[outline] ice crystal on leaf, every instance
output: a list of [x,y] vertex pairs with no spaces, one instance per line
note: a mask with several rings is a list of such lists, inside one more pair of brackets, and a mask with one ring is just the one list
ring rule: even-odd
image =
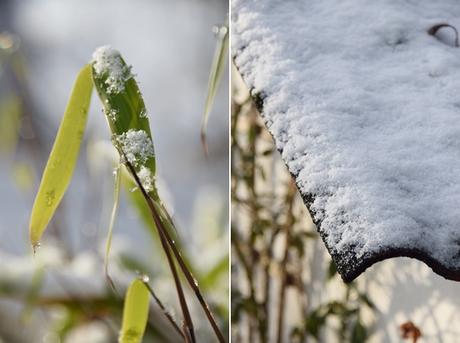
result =
[[132,165],[137,166],[146,162],[149,158],[154,157],[154,149],[153,144],[148,134],[143,130],[134,130],[132,129],[124,133],[115,137],[115,140],[123,152],[127,159]]
[[108,94],[116,94],[124,91],[124,85],[126,81],[133,77],[131,71],[131,67],[124,64],[119,52],[109,46],[104,46],[97,48],[93,54],[93,64],[96,75],[107,75],[105,82],[108,86],[107,90]]
[[141,166],[139,173],[138,171],[138,176],[144,189],[148,192],[152,191],[154,189],[154,185],[155,181],[154,177],[149,169],[143,166]]

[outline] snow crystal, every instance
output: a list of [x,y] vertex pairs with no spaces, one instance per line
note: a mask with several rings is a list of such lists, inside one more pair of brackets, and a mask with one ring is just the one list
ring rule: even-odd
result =
[[112,121],[116,121],[117,119],[118,111],[114,109],[107,109],[109,110],[104,110],[105,113],[108,118]]
[[142,109],[139,115],[140,118],[148,118],[148,115],[146,109]]
[[134,130],[132,129],[124,133],[115,137],[116,144],[119,144],[127,159],[132,165],[137,166],[146,162],[150,158],[154,157],[154,150],[153,143],[148,134],[143,130]]
[[104,81],[107,85],[107,94],[116,94],[124,91],[124,85],[126,81],[133,77],[131,71],[131,67],[123,63],[120,53],[109,46],[104,46],[97,48],[93,54],[93,64],[95,73],[100,76],[107,74],[107,79]]
[[329,0],[304,1],[256,0],[233,0],[232,5],[232,51],[236,64],[253,93],[262,96],[264,119],[304,197],[311,200],[310,209],[316,220],[321,222],[320,230],[330,251],[340,254],[350,252],[358,258],[392,249],[417,249],[431,256],[445,267],[459,270],[460,262],[460,63],[460,49],[451,46],[426,33],[433,25],[446,22],[460,29],[460,3],[456,0],[432,1],[405,1],[383,0],[378,2]]
[[145,190],[148,192],[152,191],[154,189],[155,179],[151,172],[147,167],[141,166],[140,171],[139,169],[138,176],[140,181]]

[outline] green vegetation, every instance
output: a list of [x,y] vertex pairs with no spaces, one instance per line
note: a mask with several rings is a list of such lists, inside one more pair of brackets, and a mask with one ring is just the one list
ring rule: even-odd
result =
[[149,298],[149,293],[147,288],[144,283],[140,279],[136,279],[130,285],[126,293],[124,305],[122,326],[119,339],[120,343],[141,343],[143,337],[148,318],[149,306],[148,308]]
[[[83,136],[93,85],[94,85],[102,104],[111,133],[112,143],[119,153],[120,163],[116,169],[115,193],[106,250],[106,269],[107,277],[116,293],[116,288],[108,274],[107,266],[112,232],[117,205],[122,169],[126,179],[137,187],[141,195],[136,199],[138,206],[143,206],[142,210],[157,234],[168,263],[173,279],[182,314],[183,325],[181,335],[185,342],[196,342],[193,322],[183,285],[182,275],[200,304],[219,342],[225,342],[224,337],[209,306],[205,300],[198,283],[181,252],[181,244],[177,242],[175,225],[159,197],[156,184],[156,159],[146,108],[141,94],[130,68],[117,51],[109,47],[100,47],[94,54],[92,63],[84,66],[78,76],[46,167],[32,212],[30,223],[30,239],[34,250],[61,200],[72,177]],[[148,292],[152,290],[147,281],[136,280],[131,285],[126,295],[120,342],[140,342],[147,324],[149,300]],[[162,311],[174,327],[178,327],[167,313]]]

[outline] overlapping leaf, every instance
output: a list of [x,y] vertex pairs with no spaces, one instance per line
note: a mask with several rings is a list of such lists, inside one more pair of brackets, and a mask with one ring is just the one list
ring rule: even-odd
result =
[[206,140],[207,132],[207,124],[212,107],[224,69],[227,55],[229,39],[228,29],[228,25],[223,25],[216,28],[217,44],[209,76],[207,96],[204,109],[201,130],[201,138],[206,154],[207,152],[207,144]]
[[132,282],[127,291],[124,304],[122,326],[119,341],[121,343],[140,343],[144,334],[148,318],[149,306],[149,293],[147,288],[141,280],[137,279]]
[[127,158],[135,168],[145,188],[153,198],[157,199],[155,183],[156,164],[151,133],[145,105],[139,89],[129,67],[117,51],[109,47],[101,47],[94,53],[93,70],[93,79],[98,94],[102,102],[108,123],[112,133],[112,140],[122,158]]
[[37,246],[41,237],[58,206],[71,180],[78,156],[86,124],[88,111],[90,103],[93,84],[91,76],[91,65],[86,65],[79,73],[76,80],[63,118],[61,123],[51,152],[43,174],[39,189],[34,203],[30,220],[29,231],[30,239],[32,246]]

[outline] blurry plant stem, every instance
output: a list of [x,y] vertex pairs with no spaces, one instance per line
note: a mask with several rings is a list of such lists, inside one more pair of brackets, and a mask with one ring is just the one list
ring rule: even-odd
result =
[[[257,147],[257,139],[259,134],[260,128],[258,124],[258,114],[255,110],[250,113],[249,122],[250,126],[249,131],[249,139],[248,150],[253,153],[248,155],[249,173],[249,184],[253,186],[250,189],[250,194],[251,200],[250,202],[251,218],[252,223],[256,223],[259,217],[258,211],[259,207],[258,202],[258,194],[256,186],[256,169]],[[268,325],[267,320],[268,316],[268,312],[260,311],[258,318],[259,339],[263,343],[267,342],[268,336]],[[256,256],[257,252],[255,249],[255,245],[257,236],[251,233],[249,246],[250,250],[250,256]],[[265,294],[261,304],[264,309],[267,309],[268,299],[269,294]],[[257,265],[253,264],[250,264],[252,283],[255,283],[253,279]],[[257,305],[257,299],[254,293],[254,301]],[[267,279],[268,275],[266,275]]]
[[[286,290],[289,284],[294,283],[301,299],[299,305],[306,318],[305,295],[300,275],[303,269],[299,268],[299,275],[292,275],[287,272],[290,251],[294,248],[292,241],[293,228],[296,221],[294,206],[297,192],[295,182],[289,178],[281,207],[274,202],[264,203],[265,200],[272,200],[276,199],[275,191],[278,181],[272,187],[272,193],[263,193],[258,186],[264,175],[263,171],[264,165],[260,160],[267,155],[264,151],[259,151],[264,142],[261,134],[262,130],[259,115],[250,97],[241,104],[232,103],[232,191],[233,203],[248,211],[247,235],[239,229],[236,221],[232,226],[232,246],[248,287],[247,302],[253,305],[248,309],[244,307],[248,319],[243,321],[247,326],[247,336],[249,342],[267,342],[271,339],[275,342],[283,342],[285,321],[284,317],[286,309]],[[281,261],[277,261],[274,254],[275,242],[282,233],[286,243]],[[270,269],[275,264],[279,265],[280,274],[279,291],[275,295],[272,290],[275,279],[271,274]],[[267,227],[258,228],[266,216],[270,222]],[[277,325],[271,332],[270,327],[271,319],[277,320]],[[238,192],[239,188],[245,189],[243,193]],[[302,263],[300,258],[292,261]],[[303,334],[302,343],[307,338]],[[247,106],[247,110],[242,110],[243,106]],[[260,282],[261,288],[256,287]],[[240,124],[244,129],[239,129]],[[272,332],[274,337],[269,337]]]
[[[66,296],[63,298],[55,297],[47,298],[35,299],[35,304],[40,305],[53,305],[53,303],[61,304],[59,305],[70,303],[75,308],[79,308],[81,312],[85,314],[89,318],[94,316],[94,312],[91,308],[95,305],[98,306],[102,303],[105,305],[109,305],[113,302],[115,302],[119,299],[116,298],[100,299],[95,300],[90,298],[81,298],[73,294],[72,293],[63,279],[57,275],[52,273],[48,273],[56,282],[62,289]],[[109,322],[102,319],[102,315],[103,311],[101,311],[101,319],[106,325],[112,333],[112,334],[116,335],[117,331]],[[44,269],[47,270],[47,267]]]
[[[233,247],[240,262],[246,275],[247,280],[249,289],[249,298],[252,303],[257,307],[257,302],[254,283],[253,276],[253,270],[250,263],[246,260],[245,255],[243,252],[243,246],[244,244],[242,240],[239,236],[239,234],[236,230],[232,230],[232,238],[231,242]],[[248,336],[251,342],[254,342],[253,324],[252,320],[248,320]]]
[[[344,299],[328,301],[312,306],[316,288],[314,282],[322,276],[314,274],[315,268],[323,259],[313,240],[318,238],[313,224],[296,205],[301,199],[297,194],[296,184],[287,170],[278,170],[279,156],[273,143],[263,125],[256,104],[262,104],[259,94],[248,92],[244,100],[237,90],[232,100],[231,133],[231,147],[232,247],[233,254],[232,269],[237,277],[232,279],[232,309],[232,338],[242,342],[288,342],[305,343],[309,340],[322,341],[325,332],[335,331],[339,342],[363,342],[368,336],[368,328],[363,325],[360,315],[361,305],[374,311],[374,307],[368,297],[353,286],[346,286],[347,293]],[[322,279],[324,288],[328,281],[338,277],[336,269],[331,263],[326,278]],[[299,310],[299,323],[288,315],[293,306]],[[291,305],[287,300],[288,291],[296,295],[296,303]],[[340,323],[338,331],[329,323],[329,318],[338,319]],[[235,90],[244,86],[235,82]],[[281,248],[278,255],[278,243],[284,243]],[[271,267],[276,267],[276,273],[271,273]],[[311,264],[310,268],[305,268],[306,261]],[[304,253],[311,252],[311,258]],[[351,291],[358,298],[350,296]]]
[[190,335],[191,343],[195,342],[192,319],[191,319],[182,289],[180,280],[177,273],[174,261],[172,258],[171,249],[185,277],[200,303],[220,343],[224,343],[225,339],[218,326],[210,309],[203,296],[196,280],[186,265],[182,257],[164,224],[160,215],[162,207],[157,209],[151,198],[144,188],[134,168],[124,155],[127,166],[135,180],[138,187],[141,191],[147,203],[151,213],[164,250],[167,256],[171,271],[174,277],[184,317],[184,323],[187,327],[187,331],[185,334],[185,338]]
[[121,178],[121,162],[119,162],[114,172],[115,172],[114,197],[113,204],[111,213],[109,227],[108,231],[105,251],[104,260],[104,268],[105,276],[109,284],[114,292],[118,295],[118,292],[112,279],[109,273],[109,258],[112,239],[113,229],[116,215],[119,203],[119,194]]
[[283,338],[284,328],[285,299],[286,295],[286,290],[288,278],[287,265],[289,256],[290,238],[291,229],[295,221],[293,214],[293,207],[296,191],[295,181],[292,178],[289,183],[288,189],[285,202],[288,204],[287,216],[284,227],[285,235],[285,246],[283,259],[280,266],[281,274],[281,284],[279,296],[278,315],[278,323],[277,342],[281,343]]
[[[240,233],[237,228],[233,228],[231,244],[241,265],[245,275],[249,290],[249,300],[253,307],[255,312],[249,315],[247,323],[248,336],[249,342],[257,342],[255,332],[258,331],[259,341],[264,343],[268,341],[268,329],[270,285],[270,278],[269,273],[272,244],[269,245],[265,251],[266,257],[265,261],[259,257],[259,253],[255,248],[257,235],[250,231],[247,241]],[[239,199],[237,196],[237,190],[240,184],[240,178],[237,174],[239,171],[232,169],[232,194],[234,202],[248,207],[250,214],[250,226],[253,227],[259,218],[259,195],[256,188],[256,176],[257,140],[260,127],[257,123],[258,117],[257,111],[251,111],[248,118],[248,138],[247,147],[240,144],[236,128],[239,122],[241,105],[237,104],[233,104],[232,127],[232,160],[236,161],[238,156],[244,166],[241,168],[245,173],[244,180],[248,193],[248,199]],[[256,291],[256,280],[259,274],[255,272],[262,268],[264,284],[264,290],[261,302],[258,301]],[[269,240],[273,242],[274,236]],[[231,168],[235,168],[233,162]],[[247,103],[251,99],[247,99]]]
[[161,244],[166,256],[171,272],[173,276],[178,297],[184,319],[184,341],[187,343],[194,343],[195,339],[193,323],[188,307],[182,287],[182,285],[176,269],[176,266],[171,254],[170,247],[167,242],[162,224],[151,199],[145,190],[137,175],[135,170],[124,154],[125,159],[125,163],[128,167],[144,197],[146,199],[154,220],[160,239]]

